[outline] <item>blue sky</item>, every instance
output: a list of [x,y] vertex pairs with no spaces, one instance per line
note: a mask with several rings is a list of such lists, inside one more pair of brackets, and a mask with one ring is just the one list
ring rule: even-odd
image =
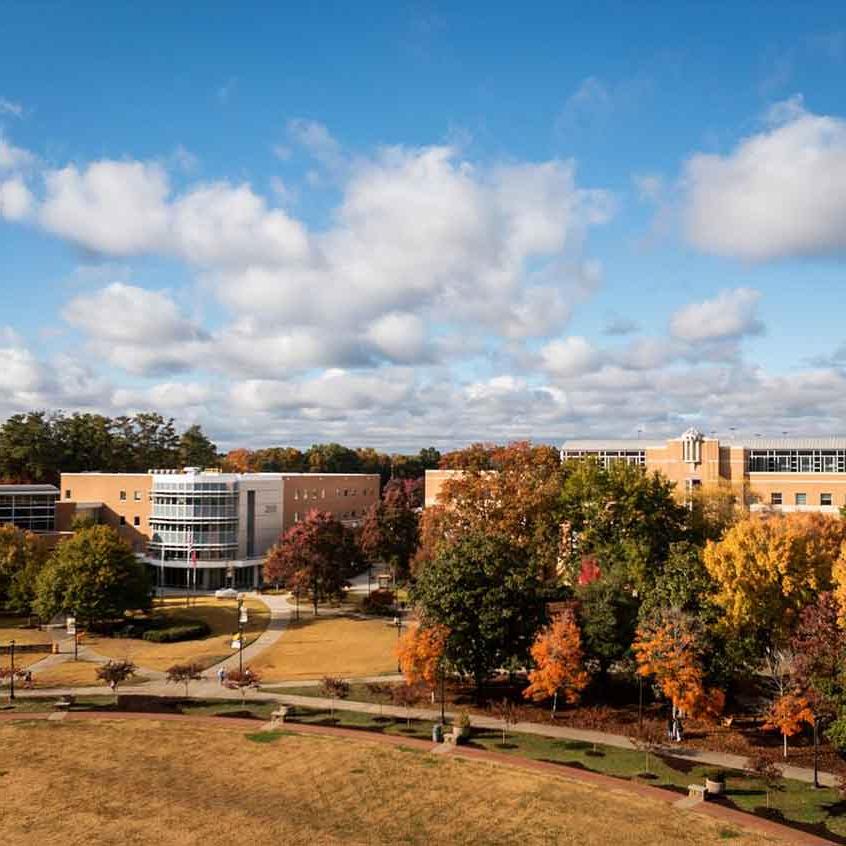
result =
[[309,443],[330,438],[397,449],[527,437],[550,440],[581,435],[677,434],[692,421],[707,431],[827,434],[846,430],[846,331],[842,326],[846,240],[846,17],[842,4],[683,4],[668,13],[666,4],[343,4],[121,4],[12,2],[0,13],[0,415],[36,406],[118,413],[149,407],[205,427],[223,444]]

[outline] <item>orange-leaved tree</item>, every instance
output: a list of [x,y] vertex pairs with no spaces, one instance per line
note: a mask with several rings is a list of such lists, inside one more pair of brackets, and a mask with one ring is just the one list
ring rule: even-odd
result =
[[724,693],[718,689],[706,689],[701,657],[701,640],[694,618],[676,609],[664,609],[638,628],[633,646],[639,675],[646,677],[653,677],[664,695],[672,704],[674,708],[692,716],[715,717],[722,711],[725,701]]
[[538,701],[553,698],[552,717],[556,715],[559,693],[568,704],[576,704],[590,677],[584,668],[580,629],[571,611],[557,616],[552,622],[538,633],[531,648],[531,654],[536,666],[528,675],[530,684],[523,692],[524,697]]
[[802,729],[803,725],[814,725],[814,715],[806,698],[794,693],[787,693],[776,699],[767,715],[764,730],[775,729],[780,731],[783,737],[783,755],[787,759],[788,749],[788,737],[798,734]]
[[443,669],[442,662],[448,631],[445,627],[437,624],[428,626],[418,625],[411,627],[399,641],[397,647],[397,654],[401,670],[408,685],[424,685],[433,692]]

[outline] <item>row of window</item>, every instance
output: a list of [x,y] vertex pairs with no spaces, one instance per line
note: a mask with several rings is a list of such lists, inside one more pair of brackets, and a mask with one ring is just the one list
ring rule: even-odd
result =
[[[310,490],[302,489],[294,489],[294,499],[299,500],[318,499],[318,489],[314,488]],[[337,497],[358,496],[358,488],[336,488],[335,495]],[[365,488],[361,490],[361,496],[375,495],[375,489]],[[325,499],[326,495],[326,488],[320,488],[319,495],[319,499]]]
[[[338,520],[355,519],[358,517],[363,517],[365,512],[363,510],[358,512],[355,509],[334,515]],[[300,522],[303,517],[299,511],[295,511],[293,517],[294,523]]]
[[751,449],[748,454],[747,461],[747,471],[752,472],[792,472],[821,473],[846,473],[846,450],[839,449],[821,450],[799,450]]
[[[833,494],[829,493],[820,493],[819,498],[819,506],[831,506],[834,504],[833,499]],[[807,493],[800,492],[794,494],[794,504],[799,506],[808,505]],[[781,492],[772,492],[770,498],[770,504],[776,506],[780,506],[784,504],[783,500],[783,496]]]

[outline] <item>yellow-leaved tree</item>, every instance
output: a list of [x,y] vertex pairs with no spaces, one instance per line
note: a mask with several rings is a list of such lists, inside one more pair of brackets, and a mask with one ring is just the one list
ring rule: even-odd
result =
[[530,684],[523,692],[524,697],[538,701],[553,698],[552,717],[555,717],[559,695],[569,704],[576,703],[590,678],[584,667],[580,631],[572,612],[557,615],[551,623],[539,632],[531,648],[531,654],[536,666],[528,675]]
[[841,547],[840,555],[834,565],[832,574],[834,585],[834,594],[839,606],[839,620],[842,627],[846,628],[846,540]]
[[750,516],[731,527],[719,542],[708,542],[704,552],[704,564],[719,587],[715,599],[724,611],[726,623],[737,632],[760,637],[776,645],[784,643],[789,636],[801,611],[818,593],[831,587],[832,571],[846,537],[846,521],[815,513],[798,513],[781,516]]

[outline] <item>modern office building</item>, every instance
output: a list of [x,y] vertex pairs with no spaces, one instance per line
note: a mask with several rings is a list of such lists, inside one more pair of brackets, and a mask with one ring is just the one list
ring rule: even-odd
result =
[[691,428],[679,437],[665,441],[623,440],[573,440],[565,442],[561,449],[562,460],[591,456],[604,463],[622,461],[660,471],[677,485],[680,491],[688,492],[703,487],[720,485],[731,488],[739,503],[751,510],[814,511],[837,514],[846,503],[846,438],[755,438],[741,442],[723,442]]
[[52,534],[55,529],[56,502],[59,497],[59,491],[55,486],[47,484],[2,484],[0,488],[0,525],[10,524],[22,529],[41,534]]
[[70,530],[76,517],[88,516],[101,523],[112,525],[155,570],[157,584],[172,587],[186,587],[189,572],[196,566],[196,588],[209,590],[228,585],[247,588],[260,583],[262,557],[284,531],[303,519],[313,509],[330,512],[347,525],[359,524],[369,507],[379,500],[379,474],[228,473],[206,472],[188,468],[184,471],[156,470],[144,474],[70,473],[62,475],[57,521],[60,528]]

